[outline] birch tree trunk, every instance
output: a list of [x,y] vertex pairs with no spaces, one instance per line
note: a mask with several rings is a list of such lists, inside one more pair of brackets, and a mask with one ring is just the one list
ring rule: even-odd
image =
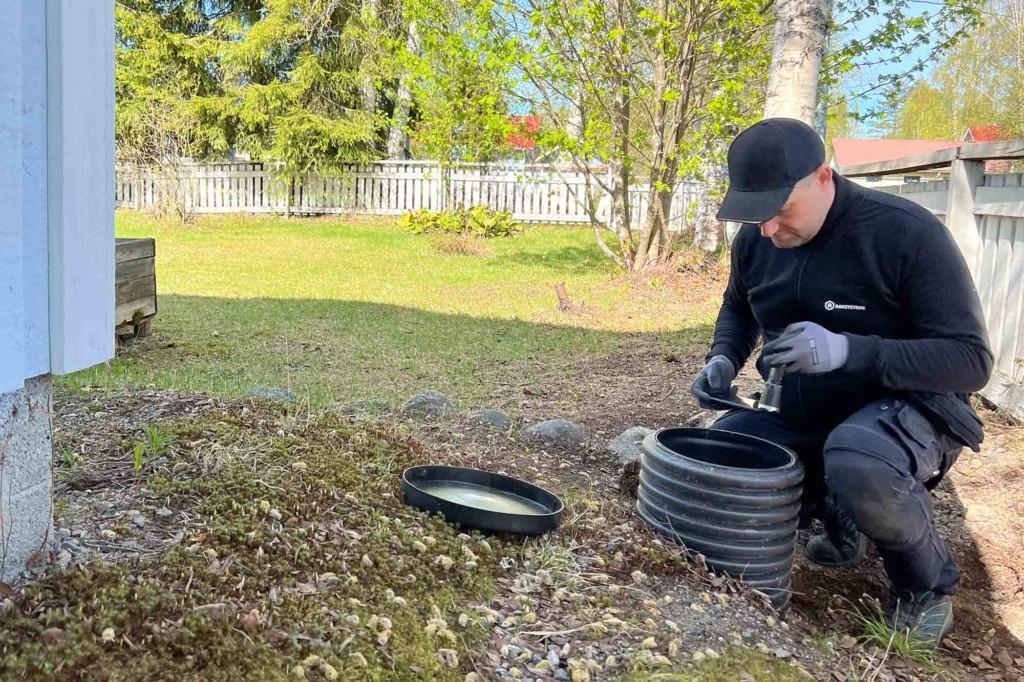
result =
[[[412,74],[407,71],[401,77],[398,88],[392,125],[389,134],[387,149],[389,159],[396,160],[408,158],[409,143],[408,132],[409,117],[412,99],[410,81]],[[411,21],[408,28],[407,49],[410,54],[419,56],[420,50],[416,21]]]
[[[362,81],[360,85],[361,98],[364,110],[370,113],[376,113],[377,107],[377,91],[376,80],[372,68],[362,73]],[[363,0],[362,7],[363,21],[366,26],[371,29],[371,35],[375,34],[378,29],[379,19],[379,0]]]
[[773,52],[765,105],[765,117],[787,117],[797,119],[813,125],[817,99],[819,70],[826,43],[829,16],[828,11],[828,0],[777,0],[776,5],[776,17]]

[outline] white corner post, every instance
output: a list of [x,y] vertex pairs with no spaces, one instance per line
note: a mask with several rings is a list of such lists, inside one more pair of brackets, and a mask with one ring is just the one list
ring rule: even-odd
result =
[[113,0],[46,0],[47,43],[47,118],[50,350],[51,370],[55,375],[68,373],[107,360],[114,354],[114,134],[114,87],[113,83],[114,37]]
[[976,281],[981,253],[981,236],[979,230],[979,221],[975,211],[975,200],[978,188],[984,183],[984,161],[968,160],[957,158],[951,162],[946,214],[946,225],[963,254],[965,260]]

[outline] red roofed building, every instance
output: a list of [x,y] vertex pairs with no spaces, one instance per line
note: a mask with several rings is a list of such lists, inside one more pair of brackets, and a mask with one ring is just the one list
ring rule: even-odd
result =
[[540,131],[542,124],[542,118],[538,115],[525,115],[523,116],[514,116],[510,117],[510,122],[516,130],[508,135],[506,139],[508,145],[513,149],[528,150],[532,150],[536,148],[536,135]]
[[[924,154],[963,145],[965,141],[947,140],[880,139],[835,138],[832,143],[831,165],[836,168],[877,162]],[[883,186],[938,179],[948,176],[948,169],[933,169],[891,175],[851,178],[864,185]]]
[[[1009,132],[1005,126],[996,124],[994,125],[974,126],[967,129],[961,139],[966,142],[971,143],[993,142],[1010,139]],[[1010,171],[1010,161],[1006,160],[990,160],[985,162],[985,171],[989,173],[1005,173]]]
[[962,138],[963,141],[971,143],[976,142],[986,142],[999,141],[1009,139],[1008,131],[1005,126],[995,125],[974,126],[967,129]]

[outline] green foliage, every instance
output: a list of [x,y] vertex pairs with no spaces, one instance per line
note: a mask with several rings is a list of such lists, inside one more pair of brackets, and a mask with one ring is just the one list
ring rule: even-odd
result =
[[[320,0],[125,0],[116,4],[116,133],[120,159],[148,166],[181,158],[221,158],[235,150],[271,164],[283,182],[304,174],[333,175],[345,164],[366,162],[384,156],[388,129],[404,87],[413,100],[410,128],[420,153],[448,164],[457,160],[491,160],[501,155],[509,128],[506,92],[508,65],[472,49],[482,30],[475,4],[461,0],[335,0],[327,3]],[[410,31],[420,36],[419,45],[408,45]]]
[[668,671],[648,666],[638,666],[625,680],[629,682],[732,682],[749,679],[768,682],[806,682],[811,678],[806,672],[775,658],[769,654],[741,647],[729,647],[716,658],[705,658],[690,671],[682,672]]
[[459,234],[485,238],[514,236],[522,230],[514,220],[511,213],[506,211],[497,211],[485,206],[475,206],[468,209],[461,209],[438,211],[423,209],[408,212],[400,218],[399,223],[402,228],[415,234],[434,233]]
[[357,0],[326,3],[310,0],[223,0],[207,3],[182,0],[125,0],[116,5],[116,132],[120,158],[150,164],[168,157],[218,158],[235,149],[272,163],[285,178],[304,173],[331,174],[343,163],[366,161],[379,156],[380,133],[386,121],[382,115],[361,109],[361,86],[368,77],[365,66],[375,50]]
[[157,457],[167,453],[170,445],[173,441],[173,437],[164,433],[157,427],[153,426],[148,426],[146,430],[145,438],[134,445],[133,450],[134,470],[137,472],[141,470],[146,459]]
[[935,646],[923,640],[914,632],[906,630],[895,631],[889,624],[879,603],[874,599],[853,606],[848,612],[861,630],[860,641],[866,645],[875,646],[886,652],[892,652],[911,660],[935,673],[941,672],[934,662]]
[[66,447],[61,450],[61,460],[64,466],[71,468],[77,467],[80,461],[80,456],[71,448]]
[[412,125],[413,148],[417,156],[436,160],[444,167],[456,161],[494,161],[507,150],[506,137],[512,131],[508,93],[516,86],[512,78],[513,56],[508,50],[494,50],[489,21],[490,3],[481,3],[474,0],[406,0],[405,7],[409,22],[415,22],[419,50],[402,52],[402,64],[411,76],[411,88],[416,104]]
[[764,77],[770,55],[768,21],[763,4],[747,0],[672,0],[661,3],[610,3],[599,0],[566,3],[559,0],[534,0],[490,6],[490,26],[478,48],[499,59],[512,59],[520,81],[511,94],[520,108],[540,114],[544,121],[537,143],[548,154],[569,161],[589,173],[596,160],[609,166],[608,171],[590,175],[593,185],[614,193],[610,221],[600,217],[594,196],[582,198],[593,223],[614,230],[618,249],[605,251],[623,268],[645,267],[650,261],[651,245],[667,245],[666,216],[654,210],[641,225],[630,225],[625,198],[638,185],[649,187],[657,205],[664,205],[681,177],[701,178],[708,167],[718,165],[724,152],[722,141],[760,114]]

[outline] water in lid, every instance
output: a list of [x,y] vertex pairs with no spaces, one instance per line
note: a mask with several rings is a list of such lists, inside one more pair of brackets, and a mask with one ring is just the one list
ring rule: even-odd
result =
[[549,512],[537,504],[511,494],[498,491],[469,483],[448,481],[433,482],[417,484],[423,491],[447,501],[489,511],[525,515],[541,515]]

